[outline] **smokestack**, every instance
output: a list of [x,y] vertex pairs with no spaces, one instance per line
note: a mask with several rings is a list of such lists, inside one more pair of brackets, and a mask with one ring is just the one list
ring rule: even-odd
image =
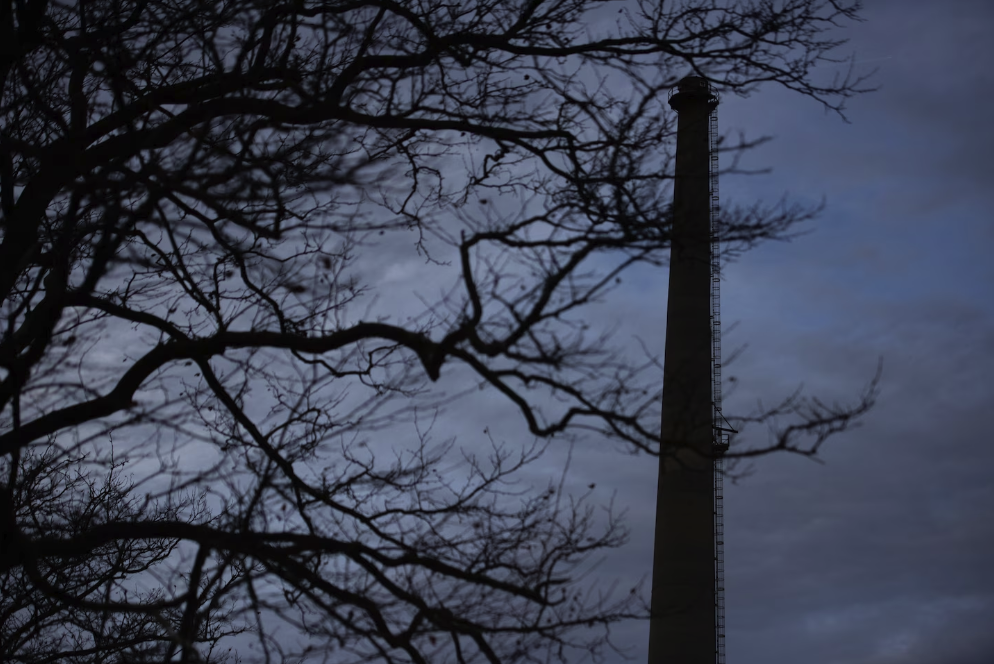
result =
[[662,444],[658,480],[652,582],[649,664],[714,664],[717,660],[719,627],[716,609],[715,472],[713,446],[714,411],[712,373],[718,362],[712,359],[712,307],[711,207],[709,120],[719,101],[705,79],[689,75],[678,83],[668,102],[678,115],[671,258],[668,291],[661,426]]

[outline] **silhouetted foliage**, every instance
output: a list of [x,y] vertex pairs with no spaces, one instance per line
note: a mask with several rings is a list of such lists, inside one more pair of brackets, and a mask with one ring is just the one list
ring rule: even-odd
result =
[[[591,553],[622,545],[626,534],[613,514],[599,521],[588,497],[570,498],[558,485],[541,494],[510,488],[516,473],[539,456],[547,439],[593,433],[630,451],[658,454],[659,373],[653,361],[637,363],[581,318],[583,307],[604,297],[632,264],[666,264],[674,123],[664,95],[690,69],[727,91],[744,94],[771,80],[840,111],[862,80],[813,83],[812,69],[841,43],[823,36],[826,29],[857,14],[856,3],[816,0],[624,4],[572,0],[191,2],[187,0],[17,1],[0,7],[0,168],[2,335],[0,347],[1,660],[13,662],[265,661],[512,662],[597,656],[611,645],[605,626],[647,612],[635,589],[617,602],[583,592],[577,570]],[[449,469],[453,442],[432,443],[429,419],[455,397],[438,389],[449,377],[463,388],[485,388],[514,405],[538,443],[517,452],[489,438],[486,460],[465,451],[461,467]],[[453,273],[448,291],[411,316],[375,309],[372,291],[407,251]],[[721,222],[729,253],[787,235],[817,209],[726,209]],[[765,448],[811,452],[802,434],[828,435],[846,427],[872,404],[872,390],[855,406],[793,410],[804,421]],[[407,422],[412,433],[387,464],[373,454],[377,437]],[[737,155],[764,140],[740,140],[721,149]]]

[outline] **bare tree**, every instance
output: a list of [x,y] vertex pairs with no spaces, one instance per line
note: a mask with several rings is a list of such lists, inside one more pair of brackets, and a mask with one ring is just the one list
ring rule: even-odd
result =
[[[165,565],[178,546],[178,540],[158,537],[109,539],[83,548],[81,554],[60,545],[65,540],[85,541],[95,527],[114,524],[170,523],[185,517],[202,522],[206,505],[195,496],[172,492],[170,506],[134,495],[133,488],[118,477],[123,464],[112,459],[99,459],[100,468],[109,472],[93,474],[86,469],[95,460],[66,454],[55,445],[39,450],[28,448],[16,456],[17,467],[4,467],[11,487],[4,514],[13,516],[14,524],[3,532],[16,541],[4,543],[6,573],[0,576],[0,655],[4,662],[106,662],[111,655],[128,662],[164,661],[180,642],[177,637],[184,628],[182,602],[163,602],[164,589],[133,587],[128,597],[128,578]],[[196,595],[192,605],[202,613],[191,634],[194,642],[206,644],[205,661],[218,661],[211,651],[223,637],[238,633],[223,599],[225,587],[237,578],[230,566],[214,576],[201,574],[197,583],[178,569],[176,573]],[[139,611],[115,610],[117,595],[143,609]],[[35,559],[8,560],[5,556],[19,556],[31,553]],[[23,546],[17,539],[33,541],[35,545]]]
[[[624,544],[625,533],[614,514],[599,520],[587,496],[571,497],[555,484],[541,494],[514,488],[513,479],[553,439],[593,433],[628,450],[658,454],[659,375],[655,359],[637,362],[581,316],[586,306],[605,297],[631,265],[665,265],[670,241],[673,117],[665,111],[665,94],[688,69],[732,93],[747,94],[769,80],[842,112],[844,99],[863,90],[860,77],[816,84],[814,68],[840,46],[825,31],[857,16],[859,3],[830,0],[711,2],[612,4],[573,0],[192,2],[188,0],[19,0],[0,9],[0,207],[2,211],[0,381],[2,652],[8,661],[267,661],[518,662],[605,652],[611,623],[647,614],[635,588],[618,601],[583,593],[579,571],[591,553]],[[437,388],[449,378],[469,389],[487,389],[514,405],[538,443],[517,452],[491,439],[486,459],[464,451],[459,471],[447,471],[454,443],[435,443],[425,419],[454,397]],[[404,250],[452,273],[448,292],[410,316],[377,310],[371,296],[379,273]],[[853,407],[794,401],[780,408],[801,417],[766,447],[738,451],[747,457],[778,449],[812,454],[826,437],[849,426],[872,405],[875,383]],[[780,206],[724,210],[725,256],[768,239],[784,239],[819,210]],[[403,422],[411,433],[387,464],[366,446]],[[763,140],[738,138],[720,148],[736,157]]]

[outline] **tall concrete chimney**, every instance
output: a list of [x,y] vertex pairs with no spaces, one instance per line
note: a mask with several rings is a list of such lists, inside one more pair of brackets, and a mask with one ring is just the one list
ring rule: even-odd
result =
[[716,474],[715,415],[720,412],[720,392],[715,392],[716,375],[720,390],[718,347],[713,335],[720,335],[717,319],[717,244],[712,255],[712,202],[711,135],[711,118],[719,99],[705,79],[690,75],[678,83],[668,102],[678,115],[674,197],[674,212],[668,292],[661,426],[662,445],[658,480],[652,581],[649,664],[712,664],[723,659],[723,645],[719,647],[723,619],[717,610],[720,579],[716,571],[716,515],[720,514],[720,484],[716,485]]

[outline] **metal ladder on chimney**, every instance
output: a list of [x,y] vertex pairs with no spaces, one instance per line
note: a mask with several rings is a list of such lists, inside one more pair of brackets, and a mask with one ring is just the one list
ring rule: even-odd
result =
[[723,530],[723,454],[728,448],[728,436],[722,426],[721,400],[720,303],[720,249],[717,229],[718,225],[719,201],[718,192],[717,111],[715,106],[709,117],[709,155],[710,209],[711,313],[713,432],[714,495],[715,615],[715,664],[725,664],[725,620]]

